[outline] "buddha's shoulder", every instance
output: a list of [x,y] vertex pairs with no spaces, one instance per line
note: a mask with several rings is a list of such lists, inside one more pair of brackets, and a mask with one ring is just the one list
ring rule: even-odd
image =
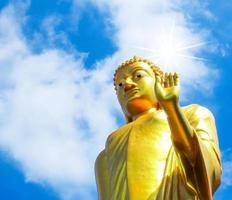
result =
[[115,137],[122,136],[120,135],[125,135],[126,132],[129,132],[132,126],[133,122],[129,122],[131,123],[125,124],[123,125],[112,132],[108,137],[107,141],[108,141],[114,138]]
[[182,107],[182,109],[185,115],[189,118],[193,117],[204,118],[209,117],[213,117],[213,115],[209,109],[205,107],[198,104],[192,104]]
[[106,156],[105,149],[101,151],[97,157],[95,161],[95,170],[101,168],[102,166],[102,164],[103,166],[106,161]]

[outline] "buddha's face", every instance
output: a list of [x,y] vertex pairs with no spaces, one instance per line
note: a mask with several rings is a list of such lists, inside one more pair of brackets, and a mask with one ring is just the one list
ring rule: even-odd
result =
[[150,66],[146,63],[142,62],[137,62],[127,66],[123,67],[118,71],[116,75],[115,80],[117,95],[120,104],[125,114],[129,117],[134,117],[132,116],[146,111],[155,106],[157,102],[154,89],[155,80],[155,76],[153,71]]

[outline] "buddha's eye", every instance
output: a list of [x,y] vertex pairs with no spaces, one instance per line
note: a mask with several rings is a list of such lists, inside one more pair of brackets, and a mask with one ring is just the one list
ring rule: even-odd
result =
[[145,76],[146,76],[146,73],[141,70],[137,71],[136,71],[134,75],[134,79],[136,80],[139,80]]
[[119,80],[116,82],[116,86],[118,90],[119,89],[123,88],[124,82],[124,80]]

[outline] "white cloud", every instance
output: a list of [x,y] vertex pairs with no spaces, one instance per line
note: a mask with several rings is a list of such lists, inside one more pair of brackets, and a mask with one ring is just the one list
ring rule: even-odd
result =
[[225,189],[232,186],[232,178],[231,180],[232,174],[232,149],[230,148],[222,152],[222,169],[223,167],[222,173],[223,171],[222,176],[222,189]]
[[[46,41],[50,43],[51,46],[58,41],[59,43],[63,43],[64,44],[68,43],[68,40],[65,34],[62,32],[60,31],[58,34],[57,28],[61,23],[62,20],[60,16],[56,15],[53,14],[48,16],[44,19],[43,20],[41,24],[41,30],[44,31],[47,38],[46,37]],[[47,43],[46,45],[48,45]]]
[[[185,13],[181,8],[186,5],[184,1],[177,0],[175,1],[168,0],[164,1],[159,1],[155,0],[147,1],[140,0],[135,2],[133,0],[121,1],[116,0],[108,1],[104,0],[98,1],[91,0],[96,4],[104,11],[108,9],[112,17],[109,21],[109,26],[114,26],[117,31],[113,38],[119,49],[119,52],[122,56],[122,60],[134,55],[137,54],[147,57],[152,57],[151,59],[160,66],[164,71],[176,71],[180,73],[183,85],[184,95],[186,98],[186,93],[193,89],[197,89],[201,88],[203,92],[210,92],[215,82],[212,77],[217,78],[218,71],[209,68],[210,61],[200,60],[202,51],[215,51],[215,44],[211,42],[214,41],[208,30],[202,30],[194,24],[189,19],[188,13]],[[200,4],[195,1],[194,6],[199,8]],[[204,12],[209,12],[204,4]],[[143,49],[146,48],[154,51],[152,52]],[[192,5],[188,5],[189,10]],[[137,47],[143,47],[140,49]]]
[[222,187],[225,188],[230,186],[231,188],[232,184],[232,179],[231,181],[232,173],[232,158],[231,160],[225,161],[223,164],[223,172],[222,183]]
[[[93,185],[94,181],[93,165],[98,152],[103,146],[108,133],[112,131],[116,126],[116,120],[112,114],[117,107],[116,99],[110,83],[112,78],[111,73],[104,69],[95,69],[94,71],[88,71],[84,69],[82,57],[77,58],[59,49],[45,49],[42,53],[36,54],[31,52],[25,39],[20,29],[20,25],[16,20],[15,9],[12,5],[2,11],[0,17],[0,24],[2,51],[0,59],[1,66],[0,70],[3,75],[1,78],[2,87],[0,93],[0,111],[1,115],[0,138],[0,145],[5,150],[19,163],[28,181],[32,181],[49,184],[56,189],[61,192],[61,195],[70,195],[70,197],[76,193],[83,193],[83,188]],[[108,62],[106,60],[101,63]]]
[[[0,145],[5,150],[19,163],[28,181],[31,181],[48,184],[57,190],[64,199],[71,199],[78,194],[86,197],[82,199],[92,198],[88,196],[87,188],[93,186],[94,180],[93,165],[97,154],[104,145],[105,139],[110,132],[118,126],[115,115],[119,110],[111,81],[114,69],[120,62],[136,54],[147,56],[147,52],[136,49],[133,45],[154,49],[162,52],[162,48],[170,36],[171,24],[175,23],[173,34],[175,45],[191,45],[196,43],[208,41],[209,33],[200,30],[188,21],[180,9],[182,1],[126,1],[111,0],[113,1],[91,1],[100,9],[111,13],[110,24],[114,26],[116,31],[112,39],[118,47],[118,51],[103,60],[98,61],[93,69],[85,69],[83,61],[83,54],[79,53],[79,58],[60,49],[45,49],[40,53],[33,53],[30,49],[25,37],[21,31],[21,25],[14,6],[9,6],[0,13],[0,78],[2,85],[0,92],[0,112],[2,117],[0,123]],[[183,83],[191,92],[193,88],[200,87],[207,91],[214,85],[208,80],[215,76],[216,72],[208,67],[204,61],[187,59],[183,57],[175,57],[171,59],[171,54],[170,61],[156,60],[165,70],[171,71],[176,70],[180,72]],[[56,35],[54,27],[48,28],[60,21],[52,17],[46,19],[43,23],[52,39]],[[200,46],[196,48],[187,49],[184,53],[196,57],[206,46]],[[171,48],[168,42],[165,49]]]

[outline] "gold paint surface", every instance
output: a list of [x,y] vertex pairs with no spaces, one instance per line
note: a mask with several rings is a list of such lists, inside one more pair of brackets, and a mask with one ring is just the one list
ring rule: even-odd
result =
[[175,74],[167,74],[163,77],[157,76],[146,62],[136,61],[124,66],[117,71],[115,82],[118,99],[128,123],[118,129],[110,134],[106,142],[105,149],[101,152],[96,160],[95,169],[99,200],[211,200],[214,193],[220,184],[221,170],[220,151],[219,151],[217,135],[214,119],[212,113],[207,109],[201,106],[194,104],[184,107],[180,107],[178,103],[179,97],[179,77]]

